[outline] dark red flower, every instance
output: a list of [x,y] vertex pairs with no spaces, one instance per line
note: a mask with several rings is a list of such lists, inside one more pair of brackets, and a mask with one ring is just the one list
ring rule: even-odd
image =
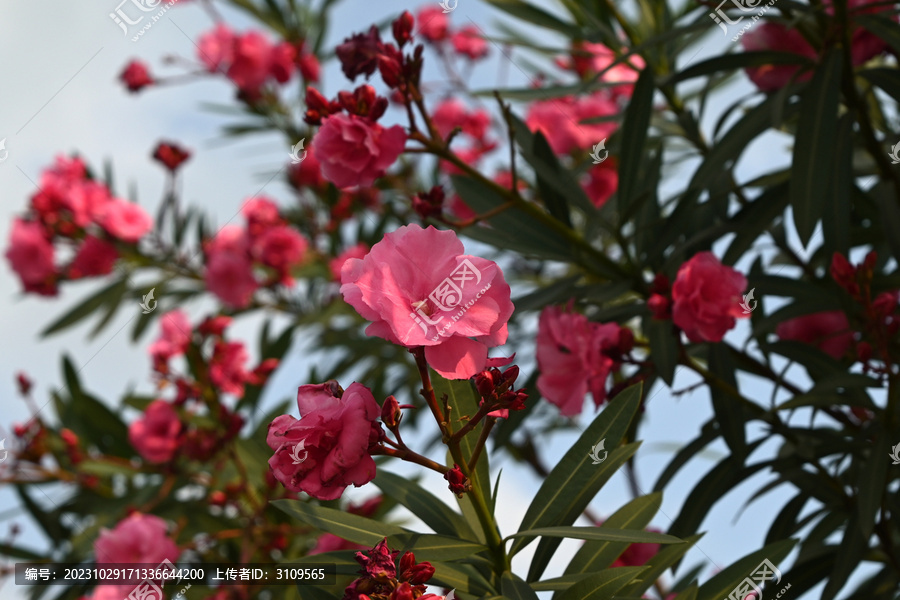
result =
[[160,142],[157,146],[153,153],[153,158],[165,166],[169,171],[174,172],[179,168],[179,166],[190,158],[191,153],[175,143],[164,142]]
[[469,488],[469,482],[466,476],[462,472],[457,464],[454,464],[454,468],[443,475],[445,479],[449,482],[449,486],[450,491],[459,496],[465,493]]
[[381,51],[382,43],[378,29],[374,24],[367,33],[359,33],[345,39],[343,43],[337,46],[336,54],[341,63],[344,74],[352,81],[359,75],[363,74],[368,78],[377,69],[378,55]]
[[133,60],[128,64],[119,77],[130,92],[135,93],[146,87],[155,83],[155,81],[151,76],[147,67],[143,62]]

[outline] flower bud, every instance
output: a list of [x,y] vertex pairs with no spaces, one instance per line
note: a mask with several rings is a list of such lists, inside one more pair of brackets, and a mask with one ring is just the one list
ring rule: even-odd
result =
[[401,48],[412,39],[412,32],[414,24],[414,19],[409,11],[404,11],[403,14],[392,23],[392,30],[393,36],[399,47]]
[[393,395],[389,395],[385,400],[382,407],[381,419],[386,427],[391,430],[395,429],[399,424],[402,417],[402,413],[399,407],[399,403]]
[[658,293],[653,293],[647,301],[647,305],[652,314],[653,318],[657,320],[666,320],[671,319],[671,301],[666,297]]
[[33,382],[27,376],[24,372],[20,372],[16,374],[16,379],[20,395],[24,396],[28,396],[33,386]]
[[451,492],[461,497],[469,488],[469,482],[466,476],[462,472],[458,465],[454,463],[454,468],[443,475],[445,479],[449,482],[449,488]]

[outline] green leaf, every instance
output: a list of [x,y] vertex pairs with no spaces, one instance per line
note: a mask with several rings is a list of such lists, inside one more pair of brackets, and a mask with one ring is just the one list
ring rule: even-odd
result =
[[[626,550],[630,543],[595,540],[588,541],[580,547],[566,568],[565,574],[589,573],[602,570],[608,567]],[[643,530],[648,524],[660,507],[662,495],[659,491],[648,495],[636,498],[610,516],[602,526],[618,529],[630,529]]]
[[[747,454],[745,423],[745,416],[743,408],[731,395],[715,386],[710,386],[712,405],[724,439],[739,466],[746,460]],[[730,357],[728,344],[723,343],[711,343],[709,347],[709,370],[725,383],[736,389],[737,385],[735,374],[735,368]]]
[[666,467],[654,486],[653,490],[657,492],[662,490],[681,468],[691,459],[720,435],[720,432],[714,419],[710,420],[702,426],[700,435],[682,448],[678,452],[672,460]]
[[343,511],[309,504],[296,500],[281,499],[272,501],[272,505],[298,520],[322,531],[333,534],[351,542],[367,546],[373,547],[384,538],[409,533],[402,528]]
[[692,585],[680,593],[676,596],[675,600],[697,600],[699,589],[696,583],[693,583]]
[[479,596],[495,591],[490,584],[472,565],[457,563],[446,563],[435,561],[430,561],[436,572],[429,583]]
[[852,19],[864,29],[880,38],[891,46],[894,51],[900,53],[900,28],[896,22],[891,19],[884,16],[876,15],[857,15]]
[[510,600],[539,600],[537,595],[533,589],[523,580],[508,571],[502,574],[501,579],[501,591],[504,597]]
[[837,142],[837,120],[842,62],[840,49],[831,49],[823,58],[802,98],[793,156],[790,185],[791,202],[796,229],[804,246],[808,243],[821,213],[822,199],[828,194],[833,183],[833,170],[835,146]]
[[[572,228],[572,223],[569,206],[565,195],[558,191],[559,183],[551,183],[547,178],[536,172],[538,192],[540,196],[551,215],[567,227]],[[535,156],[549,162],[555,160],[555,156],[546,138],[539,130],[534,136],[534,144],[533,148]]]
[[896,100],[900,102],[900,73],[896,68],[892,68],[878,67],[880,68],[866,69],[858,72],[858,74],[890,95]]
[[567,23],[538,7],[520,0],[486,0],[490,5],[517,18],[541,27],[551,29],[563,34],[567,38],[579,38],[584,37],[580,29],[573,24]]
[[57,319],[48,326],[40,333],[41,337],[45,337],[71,327],[89,316],[105,304],[109,294],[113,293],[116,288],[121,285],[122,280],[116,280],[107,286],[78,302],[75,307]]
[[[553,304],[561,303],[575,296],[576,291],[575,283],[579,281],[582,277],[581,275],[575,275],[539,287],[534,291],[524,296],[514,299],[513,302],[517,312],[543,309],[546,306]],[[631,284],[626,284],[629,290]]]
[[[518,531],[554,526],[572,524],[591,501],[606,477],[611,474],[606,469],[606,465],[594,465],[590,455],[593,447],[603,441],[608,448],[616,449],[624,437],[640,405],[642,388],[639,384],[628,388],[614,398],[594,420],[546,478],[528,508]],[[517,538],[512,544],[510,553],[515,555],[527,542],[527,538]],[[536,553],[531,569],[540,564]],[[549,561],[552,551],[542,559]],[[556,544],[546,544],[552,549]]]
[[664,82],[667,86],[696,77],[704,76],[721,71],[735,71],[749,67],[769,65],[795,65],[810,66],[814,63],[809,59],[796,53],[768,51],[743,52],[723,55],[702,61],[672,75]]
[[518,532],[507,537],[506,540],[525,536],[531,537],[535,536],[592,540],[599,540],[615,542],[668,544],[684,542],[680,539],[670,535],[635,529],[620,529],[612,528],[605,526],[585,527],[563,526],[532,529]]
[[653,68],[647,67],[640,74],[625,113],[622,129],[622,140],[619,161],[619,181],[617,191],[619,213],[625,214],[635,201],[641,188],[639,176],[644,159],[645,148],[650,126],[650,120],[653,109],[652,105],[655,89]]
[[673,383],[675,371],[678,365],[680,344],[678,339],[679,333],[674,327],[671,321],[648,318],[643,320],[642,325],[648,338],[651,354],[651,358],[659,376],[671,387]]
[[412,481],[384,470],[380,469],[373,481],[382,491],[387,496],[404,506],[424,523],[433,529],[436,533],[446,535],[458,535],[464,539],[473,540],[477,538],[466,520],[431,493]]
[[735,235],[723,257],[722,263],[733,266],[737,261],[770,226],[774,220],[782,216],[789,203],[789,183],[781,183],[767,188],[758,196],[741,209],[730,221],[735,227]]
[[618,567],[605,570],[585,578],[574,584],[567,590],[554,596],[554,600],[604,600],[615,597],[620,590],[644,571],[646,567]]
[[409,550],[415,553],[418,560],[453,561],[473,556],[488,551],[487,547],[481,544],[453,537],[430,534],[412,533],[410,534],[394,535],[389,538],[392,546],[405,551]]
[[[572,250],[567,239],[541,221],[526,213],[517,206],[513,206],[492,217],[486,221],[492,225],[491,229],[475,226],[463,229],[461,233],[480,240],[499,248],[517,251],[530,256],[572,262]],[[480,214],[482,214],[506,204],[506,199],[500,196],[495,190],[479,180],[463,176],[453,175],[451,180],[455,189],[464,203]]]
[[729,595],[739,583],[751,575],[763,560],[767,559],[776,566],[787,556],[797,541],[791,539],[768,544],[763,548],[745,556],[712,577],[700,587],[696,600],[721,600]]
[[535,582],[530,584],[533,590],[537,592],[546,591],[562,591],[566,590],[574,584],[586,578],[596,574],[592,572],[580,572]]
[[856,485],[858,490],[857,511],[861,532],[864,538],[868,539],[872,533],[878,513],[882,505],[882,499],[887,489],[888,471],[891,467],[889,460],[892,449],[891,438],[884,429],[880,429],[867,457],[863,460],[859,457],[858,479]]

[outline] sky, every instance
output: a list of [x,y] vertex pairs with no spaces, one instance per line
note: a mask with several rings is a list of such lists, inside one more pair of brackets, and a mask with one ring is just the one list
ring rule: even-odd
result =
[[[172,139],[195,151],[182,176],[183,202],[203,208],[219,226],[234,218],[243,200],[261,192],[287,204],[291,198],[281,181],[265,182],[286,163],[290,144],[276,134],[224,141],[219,130],[229,119],[201,108],[204,102],[231,104],[231,86],[222,80],[204,79],[129,95],[115,78],[129,59],[140,58],[157,73],[178,73],[178,68],[161,66],[164,55],[194,60],[196,40],[212,25],[208,15],[195,3],[171,9],[135,43],[108,16],[117,6],[114,0],[79,3],[48,0],[38,3],[0,0],[0,139],[5,138],[9,157],[0,164],[0,236],[5,250],[12,218],[22,212],[42,171],[57,154],[78,152],[96,169],[111,160],[120,196],[133,187],[142,206],[154,214],[164,188],[164,172],[149,156],[159,139]],[[136,297],[133,311],[124,310],[100,336],[88,340],[93,321],[44,340],[38,337],[42,327],[98,287],[92,282],[63,285],[59,298],[22,297],[17,280],[5,260],[0,261],[0,365],[0,437],[8,436],[13,423],[25,422],[30,414],[15,392],[15,372],[24,371],[36,382],[35,397],[42,406],[52,390],[62,386],[60,356],[70,355],[87,389],[111,402],[130,389],[151,392],[146,347],[153,335],[134,346],[130,342],[130,323],[140,314]],[[746,497],[769,478],[760,474],[732,491],[711,512],[701,528],[708,533],[685,558],[683,569],[705,562],[704,579],[760,546],[776,509],[791,496],[781,487],[736,516]],[[676,450],[694,437],[711,413],[708,395],[703,389],[676,397],[661,386],[652,392],[642,428],[643,444],[636,456],[640,490],[647,493]],[[514,533],[540,480],[527,469],[497,459],[493,468],[504,467],[499,496],[501,531]],[[345,36],[421,3],[345,0],[336,4],[329,48]],[[689,490],[728,450],[720,441],[681,472],[670,485],[653,526],[664,531],[678,513]],[[737,170],[742,182],[790,159],[790,138],[774,132],[762,136],[749,147]],[[471,74],[471,88],[526,84],[527,61],[521,52],[513,52],[511,65],[494,46],[490,58]],[[303,375],[297,346],[271,382],[267,404],[292,396]],[[490,31],[504,16],[476,0],[461,0],[451,16],[455,27],[474,22]],[[619,473],[592,503],[594,512],[607,516],[631,499],[624,474]],[[695,62],[721,51],[732,42],[711,22],[709,35],[685,61]],[[539,442],[549,464],[569,448],[576,434],[563,431]],[[727,93],[713,99],[713,119],[736,98],[753,90],[741,75]],[[8,490],[0,489],[0,538],[4,537],[17,501]],[[326,96],[350,87],[333,61],[325,69]],[[559,575],[578,543],[566,542],[545,576]],[[237,322],[230,334],[254,344],[257,320]],[[44,545],[36,530],[19,519],[25,544],[40,548]],[[542,29],[522,27],[543,45],[562,45]],[[228,21],[240,30],[250,24],[241,16],[224,11]],[[213,307],[209,302],[183,307],[196,317]],[[9,581],[2,589],[3,598],[25,598]],[[684,389],[697,380],[679,372],[674,389]],[[446,90],[439,71],[429,66],[425,76]],[[765,443],[758,456],[771,455],[778,447],[774,439]],[[669,193],[686,184],[673,169]],[[446,484],[438,476],[424,479],[436,490],[444,490]],[[740,343],[748,330],[740,325],[728,338]],[[63,496],[62,490],[46,488],[48,503]],[[522,572],[530,551],[525,551],[514,563]],[[354,490],[351,497],[366,497],[374,489]],[[751,382],[749,395],[769,393]],[[595,414],[591,407],[581,419],[586,425]],[[404,465],[392,467],[397,472],[411,472]],[[176,307],[160,299],[166,310]],[[761,434],[751,428],[751,438]]]

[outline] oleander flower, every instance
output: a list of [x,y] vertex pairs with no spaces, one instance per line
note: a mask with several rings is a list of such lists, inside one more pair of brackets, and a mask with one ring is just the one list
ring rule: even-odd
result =
[[299,420],[290,415],[281,415],[270,423],[266,442],[275,453],[268,462],[276,479],[289,490],[296,492],[302,491],[321,500],[333,500],[339,498],[348,485],[361,486],[371,481],[376,475],[376,466],[368,451],[373,431],[381,427],[375,423],[381,412],[370,390],[361,384],[353,383],[344,391],[334,381],[321,384],[301,386],[298,390],[297,401],[300,416]]
[[507,322],[513,311],[509,287],[495,262],[464,254],[464,247],[454,232],[408,225],[384,236],[363,259],[348,259],[343,266],[341,291],[345,300],[365,318],[372,321],[365,332],[409,348],[424,346],[427,362],[442,376],[453,379],[468,378],[485,369],[488,348],[506,343]]
[[130,424],[129,431],[129,441],[142,458],[151,463],[166,463],[173,459],[179,446],[182,429],[182,424],[177,413],[171,404],[162,400],[155,400],[147,406],[142,417]]
[[734,327],[736,318],[747,318],[749,314],[744,313],[741,307],[742,294],[748,284],[746,278],[736,270],[721,263],[711,252],[706,251],[698,253],[680,267],[672,288],[672,318],[674,323],[683,330],[691,341],[698,342],[702,341],[715,342],[721,341],[727,331]]
[[316,153],[320,163],[322,175],[341,189],[357,186],[368,186],[384,174],[385,170],[393,164],[404,150],[406,135],[402,127],[398,125],[386,128],[368,119],[353,115],[338,113],[329,116],[322,121],[322,125],[315,137]]
[[790,319],[779,324],[776,329],[776,334],[780,339],[798,341],[815,346],[835,359],[839,359],[853,346],[854,334],[844,311],[836,310],[834,311],[824,311]]

